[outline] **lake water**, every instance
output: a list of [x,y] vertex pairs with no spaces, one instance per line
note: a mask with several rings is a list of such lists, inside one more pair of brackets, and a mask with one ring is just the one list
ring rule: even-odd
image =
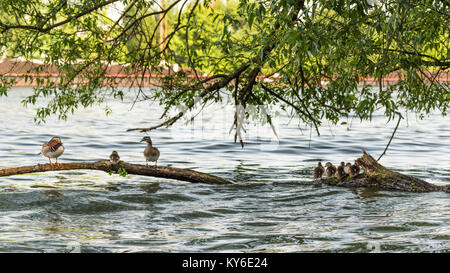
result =
[[[441,192],[420,194],[359,188],[355,189],[312,185],[312,170],[317,161],[352,161],[360,156],[362,148],[376,158],[383,152],[397,121],[388,122],[379,114],[372,121],[360,123],[357,118],[345,120],[347,124],[334,126],[324,122],[320,137],[306,125],[281,113],[274,120],[279,140],[268,126],[246,125],[245,149],[233,141],[234,135],[229,133],[232,124],[233,110],[231,106],[211,105],[190,124],[185,124],[186,119],[169,128],[149,132],[154,144],[162,152],[158,165],[193,169],[217,175],[236,183],[224,186],[195,184],[165,179],[130,175],[126,177],[88,170],[49,172],[0,178],[0,252],[370,252],[450,252],[450,194]],[[113,112],[107,117],[104,112],[105,105],[80,110],[63,122],[51,117],[45,124],[38,125],[33,122],[34,107],[23,108],[20,101],[31,92],[31,88],[13,88],[7,97],[0,97],[0,168],[48,163],[47,159],[38,154],[43,142],[56,135],[62,138],[66,150],[60,158],[61,162],[105,160],[113,150],[117,150],[124,161],[146,164],[142,153],[146,145],[140,142],[145,133],[125,131],[129,128],[157,125],[162,109],[157,103],[139,102],[132,108],[133,89],[125,103],[107,102]],[[420,121],[413,113],[404,114],[407,119],[403,120],[387,153],[380,162],[387,167],[441,185],[450,184],[450,133],[449,118],[435,113]]]

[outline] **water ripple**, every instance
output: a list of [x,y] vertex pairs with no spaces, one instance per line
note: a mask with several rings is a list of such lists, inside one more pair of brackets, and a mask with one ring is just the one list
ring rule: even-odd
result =
[[[232,108],[209,105],[192,125],[177,123],[170,129],[163,128],[148,133],[126,132],[127,128],[154,125],[163,110],[157,104],[137,103],[131,112],[128,105],[112,101],[107,103],[113,111],[110,116],[105,116],[102,106],[81,110],[66,122],[50,118],[45,124],[37,125],[32,122],[33,110],[22,108],[20,101],[32,89],[15,87],[7,97],[0,97],[0,120],[14,120],[0,126],[0,148],[1,168],[47,162],[46,158],[37,155],[41,144],[55,135],[62,136],[66,150],[61,161],[78,161],[106,159],[112,150],[118,150],[122,160],[141,164],[145,162],[142,153],[145,146],[140,141],[143,135],[151,135],[154,145],[162,151],[158,164],[204,171],[234,181],[234,185],[218,186],[193,184],[166,179],[131,175],[125,177],[87,170],[39,173],[0,178],[0,252],[68,252],[75,243],[84,252],[190,252],[194,251],[235,252],[450,252],[450,215],[448,193],[415,194],[371,189],[353,189],[318,186],[311,183],[312,169],[318,161],[327,162],[353,161],[364,149],[376,157],[382,153],[396,124],[386,124],[381,113],[377,113],[371,122],[360,123],[351,119],[346,126],[322,126],[319,138],[309,126],[294,124],[284,113],[276,119],[278,138],[273,135],[270,126],[246,125],[244,150],[228,133],[232,122]],[[442,145],[449,142],[448,118],[433,114],[422,121],[411,115],[400,127],[381,163],[394,170],[419,177],[440,185],[450,184],[450,145]]]

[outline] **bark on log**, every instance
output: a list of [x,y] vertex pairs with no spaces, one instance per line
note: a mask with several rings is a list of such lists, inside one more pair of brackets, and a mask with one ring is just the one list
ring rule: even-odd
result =
[[371,156],[365,152],[363,152],[363,156],[355,161],[365,172],[351,179],[347,176],[341,181],[337,180],[337,178],[332,178],[322,179],[321,182],[328,185],[348,187],[364,187],[411,192],[432,192],[441,191],[450,193],[450,185],[443,186],[435,185],[412,176],[389,170],[380,164]]
[[129,174],[166,178],[196,183],[217,184],[231,184],[231,182],[219,177],[208,174],[186,169],[175,168],[171,167],[156,167],[151,166],[147,167],[145,165],[133,164],[121,161],[117,164],[112,164],[108,159],[95,162],[84,162],[62,163],[58,165],[42,164],[31,166],[18,167],[14,168],[0,169],[0,176],[8,176],[22,174],[51,171],[74,170],[80,169],[97,170],[108,172],[112,171],[116,172],[120,169],[124,169]]

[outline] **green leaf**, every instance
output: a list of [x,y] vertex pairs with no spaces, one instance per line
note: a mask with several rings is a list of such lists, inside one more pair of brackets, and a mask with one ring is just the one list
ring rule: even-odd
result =
[[250,30],[252,27],[252,25],[255,18],[255,13],[250,13],[248,17],[248,23]]

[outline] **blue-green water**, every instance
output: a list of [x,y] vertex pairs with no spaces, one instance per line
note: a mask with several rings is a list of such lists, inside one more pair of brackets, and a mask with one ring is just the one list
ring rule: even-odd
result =
[[[234,135],[228,133],[233,120],[233,108],[212,104],[190,124],[186,125],[184,120],[170,128],[150,132],[154,145],[162,151],[158,165],[193,169],[221,176],[236,183],[224,186],[202,185],[150,177],[109,175],[102,172],[84,170],[41,173],[0,178],[0,252],[303,252],[365,252],[369,251],[408,252],[450,252],[450,195],[446,193],[432,193],[420,194],[368,189],[351,189],[312,185],[312,170],[317,161],[352,161],[360,156],[363,148],[375,157],[381,155],[397,121],[386,124],[385,117],[376,115],[373,121],[361,123],[356,119],[348,119],[346,125],[335,126],[323,123],[320,138],[308,126],[286,116],[282,112],[274,117],[278,140],[268,126],[246,125],[245,148],[234,142]],[[51,118],[42,125],[33,124],[34,108],[22,108],[20,101],[31,92],[31,88],[13,88],[7,97],[0,97],[0,168],[48,163],[47,159],[37,155],[43,142],[55,135],[62,137],[66,150],[60,162],[93,161],[107,158],[112,150],[118,150],[122,160],[144,164],[143,152],[145,145],[139,142],[144,133],[125,131],[129,128],[157,125],[162,109],[157,103],[139,102],[130,111],[135,93],[131,91],[125,103],[109,102],[112,113],[106,117],[103,105],[81,110],[64,122]],[[387,153],[380,162],[388,167],[442,185],[450,183],[450,135],[449,118],[433,114],[419,121],[414,113],[404,114],[408,118],[403,120]]]

